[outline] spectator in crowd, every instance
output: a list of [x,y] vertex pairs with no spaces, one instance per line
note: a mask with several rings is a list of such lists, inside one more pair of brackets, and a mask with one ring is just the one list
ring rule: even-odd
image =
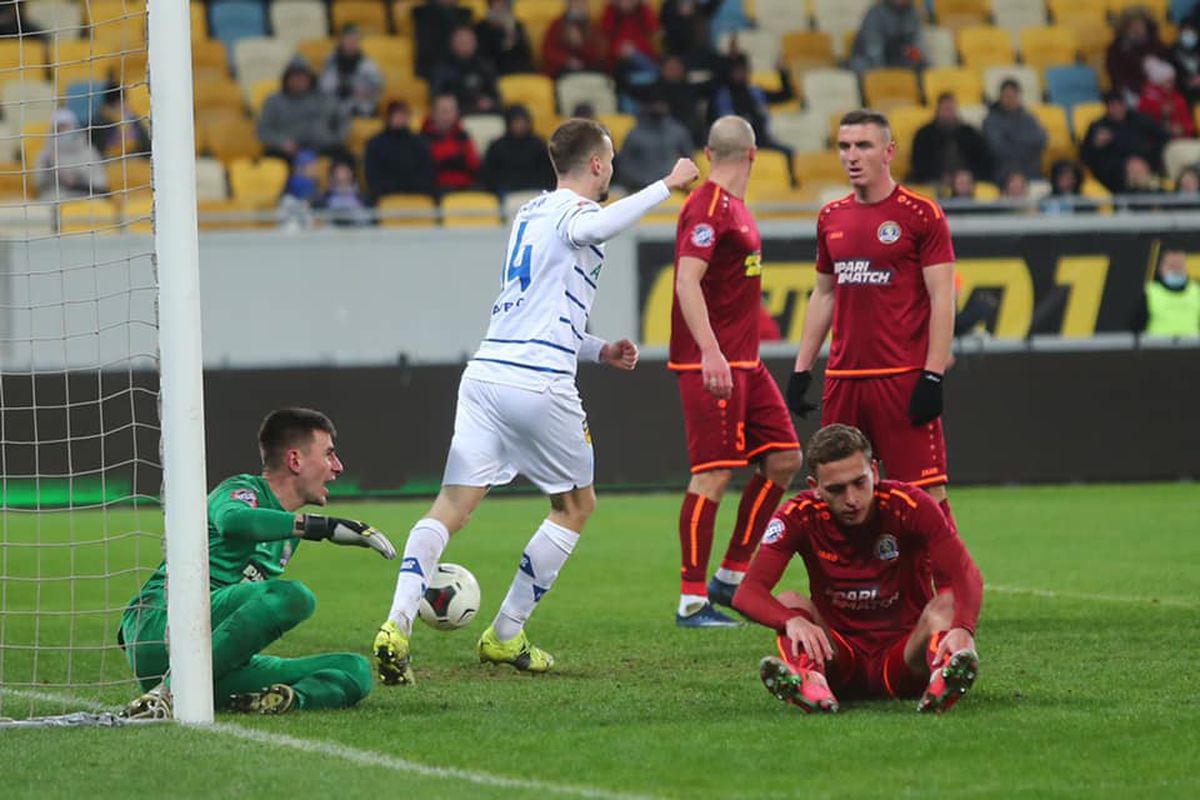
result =
[[934,119],[917,131],[912,146],[912,166],[911,181],[919,183],[939,183],[948,174],[960,168],[967,168],[977,180],[985,180],[992,175],[991,158],[987,145],[981,133],[961,119],[956,99],[952,92],[944,92],[937,99]]
[[373,201],[391,194],[414,194],[433,195],[436,189],[432,157],[428,141],[411,130],[411,113],[408,104],[402,101],[393,101],[385,111],[385,129],[369,140],[366,145],[364,171],[369,193]]
[[277,208],[277,217],[281,228],[290,232],[309,229],[313,226],[312,210],[320,198],[320,163],[316,152],[309,149],[302,149],[295,153],[291,161],[290,172]]
[[1176,194],[1182,197],[1195,198],[1200,198],[1200,165],[1193,164],[1184,167],[1181,171],[1175,183],[1175,190]]
[[659,28],[658,20],[653,10],[642,0],[609,0],[602,15],[600,28],[608,43],[608,71],[616,76],[618,82],[623,84],[643,79],[649,75],[651,80],[657,71],[658,51],[655,42]]
[[710,24],[713,16],[719,9],[724,0],[664,0],[660,10],[660,20],[663,32],[663,46],[664,56],[669,54],[681,57],[689,69],[712,69],[716,66],[717,54],[713,46]]
[[1042,154],[1047,144],[1047,133],[1037,119],[1023,106],[1021,85],[1009,77],[1002,82],[998,101],[992,105],[983,123],[983,133],[993,158],[993,169],[999,185],[1011,172],[1020,172],[1028,179],[1040,178]]
[[1029,181],[1025,174],[1019,171],[1013,171],[1004,177],[1000,183],[1000,196],[1010,209],[1016,212],[1027,212],[1032,211],[1030,204],[1030,190]]
[[430,112],[421,132],[428,143],[433,163],[436,190],[441,193],[475,188],[481,165],[479,157],[472,141],[461,125],[458,103],[454,94],[440,94],[433,98]]
[[1171,248],[1163,251],[1153,280],[1146,284],[1133,312],[1131,326],[1135,332],[1143,332],[1149,335],[1189,337],[1200,336],[1200,284],[1188,274],[1186,253],[1182,249]]
[[451,37],[449,54],[433,70],[430,89],[435,93],[454,93],[462,113],[470,114],[496,111],[499,107],[499,97],[496,80],[497,76],[494,65],[478,53],[478,44],[475,32],[470,27],[462,27],[455,30]]
[[639,190],[652,183],[668,172],[679,158],[691,158],[694,151],[693,141],[686,128],[670,116],[668,103],[664,97],[654,97],[643,102],[637,122],[627,135],[616,161],[616,181],[631,192]]
[[83,198],[108,192],[107,178],[101,155],[90,140],[87,130],[81,128],[75,114],[67,108],[60,108],[53,112],[51,119],[52,136],[45,142],[35,164],[39,199],[64,200]]
[[13,0],[13,2],[6,2],[0,5],[0,37],[5,37],[44,38],[44,32],[30,21],[27,10],[23,7],[23,0]]
[[848,65],[860,75],[868,70],[886,67],[902,67],[919,68],[925,61],[922,44],[921,22],[912,0],[880,0],[866,12],[855,38]]
[[377,64],[362,51],[361,32],[355,24],[347,24],[343,28],[333,51],[326,59],[319,83],[321,90],[337,99],[345,116],[371,117],[375,115],[384,85],[384,78]]
[[359,188],[353,165],[343,159],[334,159],[330,166],[327,191],[319,198],[316,207],[327,212],[330,221],[333,225],[341,227],[357,227],[371,224],[372,219],[368,205]]
[[709,81],[693,83],[688,80],[687,69],[683,57],[670,53],[663,58],[658,81],[643,87],[630,87],[630,96],[640,102],[650,98],[663,98],[668,103],[670,115],[687,129],[694,142],[705,141],[707,137],[705,120],[703,114],[706,99],[710,94],[713,83]]
[[266,98],[257,125],[257,132],[267,154],[290,160],[300,149],[312,149],[324,154],[344,154],[343,145],[347,129],[347,120],[341,113],[335,98],[320,91],[316,85],[316,76],[303,58],[297,57],[288,64],[282,77],[280,91]]
[[583,71],[604,71],[606,66],[606,51],[599,27],[591,20],[588,0],[567,0],[565,13],[552,22],[545,34],[542,56],[543,70],[552,77],[556,78],[564,74]]
[[1167,133],[1155,120],[1128,108],[1122,92],[1111,90],[1104,95],[1105,115],[1091,124],[1084,136],[1080,150],[1081,159],[1099,182],[1113,194],[1119,194],[1125,191],[1126,160],[1137,157],[1149,164],[1154,171],[1162,170],[1162,153],[1168,137]]
[[481,55],[495,66],[500,75],[533,72],[533,59],[531,46],[524,26],[513,14],[512,6],[513,0],[489,0],[487,14],[478,24],[475,30]]
[[527,109],[520,105],[514,105],[505,110],[505,134],[490,144],[485,155],[482,171],[483,183],[488,189],[502,198],[507,192],[529,190],[546,190],[555,188],[556,180],[545,142],[533,132],[532,119]]
[[1147,56],[1143,66],[1146,77],[1137,107],[1138,111],[1159,122],[1167,131],[1172,138],[1191,138],[1196,136],[1196,127],[1191,108],[1185,97],[1176,86],[1176,69],[1168,62],[1153,56]]
[[[1123,190],[1123,194],[1158,194],[1162,192],[1161,182],[1154,168],[1146,159],[1135,155],[1125,161],[1125,174]],[[1131,207],[1147,210],[1152,207],[1142,202],[1131,203]]]
[[972,171],[964,167],[960,167],[945,174],[939,185],[939,199],[957,201],[974,200],[977,190],[976,179]]
[[1089,210],[1078,203],[1082,196],[1081,192],[1084,178],[1082,167],[1074,160],[1063,159],[1053,162],[1050,171],[1051,192],[1040,202],[1040,211],[1049,214],[1069,214]]
[[102,103],[93,120],[93,143],[100,152],[108,156],[117,156],[131,154],[150,156],[151,146],[149,133],[141,118],[128,106],[122,88],[116,85],[111,85],[103,96]]
[[1141,91],[1145,78],[1143,62],[1148,55],[1167,61],[1171,59],[1170,49],[1160,39],[1156,20],[1143,8],[1137,6],[1125,9],[1118,20],[1116,34],[1106,53],[1106,64],[1113,89],[1125,93],[1127,102],[1134,104]]
[[1200,23],[1193,17],[1188,17],[1180,23],[1177,41],[1171,49],[1171,59],[1178,70],[1177,80],[1179,87],[1190,103],[1200,102]]
[[727,64],[725,81],[716,91],[710,104],[709,117],[713,120],[725,115],[734,114],[747,120],[753,128],[758,148],[781,151],[788,157],[789,169],[792,162],[793,149],[774,139],[770,132],[769,104],[789,101],[795,96],[790,73],[782,59],[778,65],[781,89],[777,91],[767,91],[750,83],[749,62],[744,54],[735,52],[730,55]]
[[471,10],[459,5],[458,0],[428,0],[422,5],[413,7],[412,14],[414,33],[416,44],[416,73],[427,80],[431,78],[434,68],[449,49],[451,36],[454,31],[462,27],[470,27],[472,20]]

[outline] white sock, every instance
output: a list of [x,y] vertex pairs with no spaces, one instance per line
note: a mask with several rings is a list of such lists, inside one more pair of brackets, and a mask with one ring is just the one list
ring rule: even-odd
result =
[[739,586],[745,576],[745,572],[729,570],[723,567],[716,570],[715,577],[725,583]]
[[708,601],[707,596],[682,594],[680,598],[678,616],[688,616],[702,608]]
[[406,542],[393,600],[388,619],[398,625],[405,634],[410,635],[419,602],[427,587],[428,578],[436,566],[450,538],[450,533],[444,524],[434,518],[423,518],[413,525]]
[[502,642],[511,640],[520,634],[526,621],[543,595],[549,591],[563,566],[579,540],[581,535],[546,519],[541,525],[527,544],[518,569],[508,592],[493,623],[497,638]]

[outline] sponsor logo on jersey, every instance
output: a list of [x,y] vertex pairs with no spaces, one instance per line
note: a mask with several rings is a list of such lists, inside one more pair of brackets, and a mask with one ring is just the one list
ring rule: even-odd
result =
[[834,607],[850,610],[871,610],[889,608],[897,602],[900,596],[898,591],[883,597],[878,586],[844,589],[825,588],[825,594]]
[[420,566],[418,559],[414,557],[407,557],[403,559],[399,572],[403,573],[407,572],[416,574],[424,577],[424,574]]
[[525,298],[523,296],[514,301],[506,301],[501,303],[497,303],[493,306],[492,315],[495,315],[501,313],[506,313],[517,308],[521,307]]
[[839,559],[836,553],[822,549],[818,549],[817,552],[818,557],[832,563],[837,563]]
[[265,575],[255,563],[248,563],[244,568],[242,572],[242,582],[261,582],[267,579]]
[[837,285],[888,285],[892,281],[893,271],[889,268],[872,268],[870,259],[853,259],[834,261],[834,270]]
[[258,501],[256,492],[250,489],[243,488],[232,491],[231,495],[232,499],[242,502],[253,508],[258,508]]
[[896,537],[890,534],[882,534],[876,541],[874,547],[874,551],[877,558],[884,561],[889,561],[898,558],[900,554]]
[[782,520],[776,518],[771,520],[765,530],[762,540],[762,544],[772,544],[782,538],[785,532],[785,526]]
[[745,273],[745,277],[757,277],[762,275],[762,260],[761,253],[755,252],[747,256],[744,261]]
[[886,245],[893,244],[901,238],[901,229],[898,223],[891,220],[887,220],[880,225],[877,231],[877,237],[880,242]]
[[711,247],[715,240],[715,232],[713,227],[706,223],[699,223],[693,229],[690,238],[691,243],[697,247]]

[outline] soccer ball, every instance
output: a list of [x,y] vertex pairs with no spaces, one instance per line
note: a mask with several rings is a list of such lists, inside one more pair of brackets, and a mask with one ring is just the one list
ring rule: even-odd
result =
[[421,619],[431,626],[440,630],[453,630],[464,626],[472,620],[479,608],[481,597],[479,585],[473,574],[463,566],[451,563],[441,563],[436,568],[419,603],[418,613]]

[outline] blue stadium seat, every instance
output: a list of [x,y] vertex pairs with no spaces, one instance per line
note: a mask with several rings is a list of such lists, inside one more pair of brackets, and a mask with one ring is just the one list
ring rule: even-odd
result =
[[84,126],[91,124],[96,113],[102,104],[104,94],[106,90],[106,85],[100,82],[84,81],[70,83],[65,92],[65,105]]
[[222,41],[226,46],[231,58],[234,51],[234,45],[238,40],[248,37],[261,37],[269,35],[266,8],[264,4],[258,0],[214,0],[210,5],[210,25],[211,37]]
[[1088,65],[1072,65],[1048,68],[1045,73],[1045,82],[1050,102],[1064,107],[1070,114],[1070,108],[1079,103],[1100,101],[1100,93],[1096,72]]
[[745,12],[742,0],[728,0],[720,5],[710,21],[710,29],[713,45],[717,42],[721,35],[750,28],[750,22]]
[[1186,18],[1192,13],[1197,4],[1197,0],[1170,0],[1170,18],[1177,23]]

